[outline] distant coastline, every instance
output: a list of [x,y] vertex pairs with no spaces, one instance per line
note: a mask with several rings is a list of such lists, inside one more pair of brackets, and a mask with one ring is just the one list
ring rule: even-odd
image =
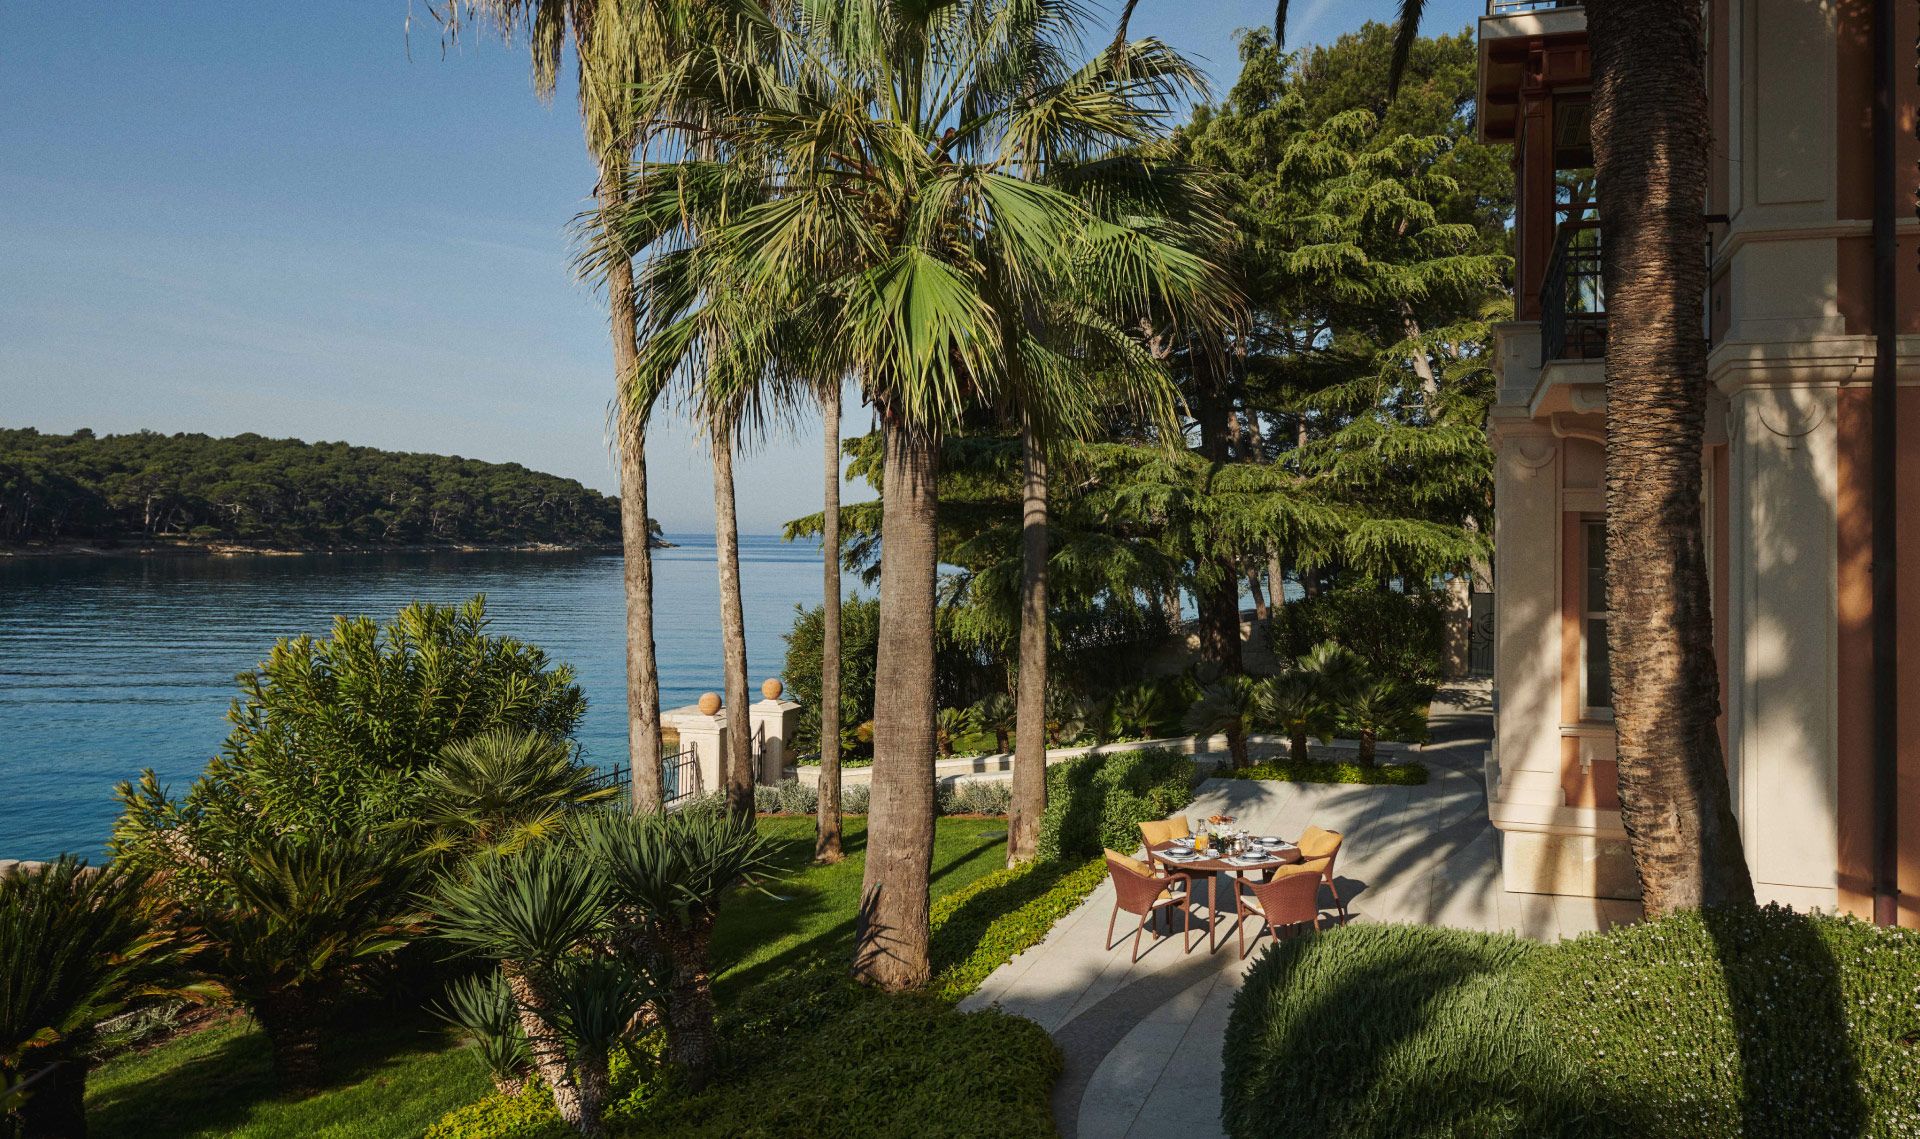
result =
[[[497,553],[504,552],[543,553],[591,552],[616,553],[624,549],[620,543],[541,543],[337,544],[321,546],[293,546],[282,544],[258,544],[213,540],[144,540],[117,543],[89,542],[36,544],[13,546],[0,545],[0,558],[83,557],[235,557],[239,556],[294,557],[357,554]],[[650,540],[650,549],[675,548],[676,544],[656,536]]]

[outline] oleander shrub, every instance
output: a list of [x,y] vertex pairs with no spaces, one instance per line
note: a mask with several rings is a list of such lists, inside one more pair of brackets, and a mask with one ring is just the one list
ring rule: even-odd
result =
[[1301,658],[1323,642],[1332,641],[1352,651],[1377,675],[1423,684],[1437,683],[1444,673],[1445,615],[1441,595],[1355,588],[1338,590],[1279,605],[1269,623],[1270,645],[1282,659]]
[[1139,845],[1137,824],[1171,815],[1191,802],[1195,770],[1193,759],[1165,747],[1112,753],[1096,752],[1048,767],[1047,806],[1042,816],[1038,850],[1040,860],[1074,861],[1099,855],[1104,846],[1127,851]]
[[1703,1137],[1920,1134],[1920,933],[1771,907],[1690,912],[1545,947],[1497,935],[1407,926],[1353,926],[1280,943],[1262,954],[1235,1005],[1226,1038],[1222,1121],[1237,1138],[1299,1132],[1339,1136],[1430,1134]]
[[1410,762],[1370,766],[1352,762],[1320,761],[1295,762],[1285,758],[1275,758],[1241,770],[1219,769],[1216,774],[1229,777],[1260,780],[1316,783],[1403,786],[1423,785],[1428,782],[1430,773],[1424,764]]
[[1543,1039],[1541,1023],[1516,995],[1515,970],[1544,947],[1512,937],[1416,926],[1357,924],[1278,942],[1259,956],[1234,1002],[1223,1049],[1222,1122],[1234,1137],[1297,1135],[1388,1137],[1419,1135],[1529,1136],[1583,1134],[1594,1105],[1583,1074]]

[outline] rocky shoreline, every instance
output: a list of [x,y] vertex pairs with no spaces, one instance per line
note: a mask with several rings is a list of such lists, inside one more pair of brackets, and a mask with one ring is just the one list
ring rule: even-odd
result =
[[[0,546],[0,558],[83,557],[236,557],[240,556],[293,557],[362,554],[484,553],[505,552],[536,553],[621,552],[620,543],[569,544],[545,543],[357,545],[349,544],[314,547],[292,547],[217,541],[141,541],[122,544],[66,543],[46,545]],[[676,544],[656,538],[651,541],[651,549],[673,548]]]

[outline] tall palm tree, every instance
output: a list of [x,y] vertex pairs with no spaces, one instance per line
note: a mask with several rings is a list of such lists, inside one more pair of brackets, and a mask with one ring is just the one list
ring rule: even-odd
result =
[[[702,11],[730,6],[722,0],[453,0],[441,15],[449,35],[455,37],[469,16],[489,20],[505,35],[525,34],[530,47],[536,91],[545,99],[554,92],[567,43],[574,46],[583,132],[597,171],[595,202],[603,216],[621,211],[626,165],[653,127],[639,100],[643,82],[676,66],[698,40],[688,35]],[[615,243],[603,247],[593,271],[605,279],[617,390],[610,415],[619,459],[630,765],[635,809],[656,810],[663,801],[659,678],[653,626],[653,582],[645,441],[653,403],[633,396],[638,389],[629,382],[637,363],[638,314],[632,262],[635,249]]]
[[820,709],[820,757],[815,859],[828,864],[843,858],[842,841],[840,745],[840,707],[842,670],[841,597],[840,480],[841,380],[837,375],[819,386],[824,430],[824,482],[822,542],[824,567]]
[[737,425],[724,410],[716,411],[710,425],[710,444],[714,484],[716,548],[721,618],[724,702],[728,723],[722,781],[730,811],[744,817],[753,813],[755,777],[748,700],[747,656],[744,612],[740,581],[739,539],[733,463]]
[[[1720,710],[1700,498],[1706,398],[1705,347],[1699,332],[1707,278],[1702,256],[1710,131],[1707,113],[1703,15],[1700,6],[1672,0],[1612,0],[1586,8],[1594,79],[1592,122],[1596,194],[1603,233],[1603,281],[1608,301],[1607,402],[1608,607],[1621,813],[1649,916],[1709,905],[1751,903],[1755,894],[1732,807],[1717,723]],[[1402,0],[1392,76],[1396,86],[1417,33],[1425,0]],[[1279,0],[1275,34],[1284,27],[1288,0]]]

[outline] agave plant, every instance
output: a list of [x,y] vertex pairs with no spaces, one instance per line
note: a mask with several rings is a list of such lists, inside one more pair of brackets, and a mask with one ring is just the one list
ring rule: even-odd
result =
[[1312,674],[1296,670],[1263,680],[1256,690],[1254,716],[1256,722],[1278,728],[1289,737],[1290,758],[1299,764],[1308,760],[1308,737],[1317,735],[1324,743],[1330,740],[1333,710],[1323,695],[1322,686]]
[[699,1084],[711,1065],[714,1042],[714,1008],[711,987],[711,942],[715,920],[724,897],[737,885],[754,883],[775,872],[774,848],[757,830],[753,820],[707,809],[683,809],[675,812],[652,814],[597,812],[582,821],[579,839],[606,880],[609,895],[623,921],[632,921],[630,946],[662,953],[671,972],[664,998],[669,1058]]
[[1185,717],[1185,728],[1197,735],[1225,734],[1232,765],[1237,769],[1245,767],[1249,762],[1246,737],[1249,721],[1255,710],[1256,681],[1241,674],[1227,674],[1202,688],[1201,696],[1189,709]]
[[83,1101],[91,1047],[100,1022],[160,999],[203,999],[217,994],[217,986],[193,978],[188,962],[200,945],[177,928],[150,890],[148,874],[120,865],[92,869],[85,861],[65,856],[51,863],[20,868],[0,880],[0,1088],[7,1088],[7,1103],[0,1104],[0,1131],[11,1107],[25,1136],[85,1136]]
[[[599,1134],[609,1085],[606,1053],[598,1029],[608,1018],[630,1017],[640,1006],[583,1012],[576,972],[580,959],[594,949],[611,915],[605,880],[596,865],[568,844],[548,843],[498,858],[477,859],[460,871],[441,876],[431,895],[438,936],[497,962],[523,1031],[533,1068],[548,1086],[562,1120],[582,1134]],[[585,1022],[595,1030],[584,1048],[574,1038],[575,1027]],[[604,986],[597,990],[610,999],[615,995]]]
[[443,850],[470,847],[494,853],[507,853],[560,832],[569,807],[614,797],[616,788],[596,788],[593,771],[579,762],[569,741],[529,730],[500,728],[450,743],[421,775],[416,823],[434,833],[429,849]]
[[974,704],[972,710],[980,728],[994,733],[996,752],[1007,753],[1011,748],[1011,736],[1016,720],[1016,709],[1013,699],[1005,692],[993,692]]
[[275,836],[265,831],[253,837],[243,860],[215,871],[222,889],[219,899],[196,907],[190,918],[209,938],[211,969],[250,1011],[269,1039],[276,1074],[289,1092],[315,1091],[319,1076],[319,1052],[326,1021],[359,968],[406,945],[424,927],[410,899],[419,866],[390,835],[320,836]]

